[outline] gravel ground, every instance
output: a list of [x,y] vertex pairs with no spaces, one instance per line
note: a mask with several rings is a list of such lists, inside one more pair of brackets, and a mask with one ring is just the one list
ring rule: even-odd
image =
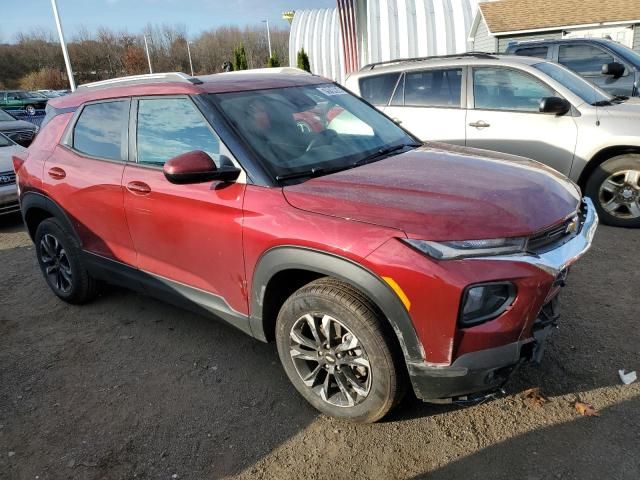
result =
[[[224,325],[123,290],[113,289],[88,306],[74,307],[57,300],[46,287],[38,269],[33,248],[17,217],[0,220],[0,479],[172,479],[247,478],[270,479],[379,478],[390,479],[501,478],[534,479],[640,479],[640,383],[622,386],[617,374],[619,367],[640,371],[639,301],[640,291],[640,234],[636,231],[600,227],[593,250],[573,270],[562,298],[563,318],[540,366],[524,367],[508,387],[508,396],[469,408],[429,405],[410,397],[384,422],[373,425],[348,425],[319,415],[298,396],[280,368],[274,345],[264,345]],[[549,400],[542,406],[530,405],[522,391],[537,386]],[[579,416],[573,405],[576,399],[590,403],[601,413],[599,417]]]

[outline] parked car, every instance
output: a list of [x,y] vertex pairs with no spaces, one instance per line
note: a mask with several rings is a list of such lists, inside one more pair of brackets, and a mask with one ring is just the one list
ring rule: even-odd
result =
[[31,116],[35,115],[37,110],[45,108],[48,100],[46,97],[32,92],[20,91],[0,91],[0,108],[6,110],[24,110],[27,114]]
[[32,123],[17,119],[7,112],[1,109],[0,110],[0,133],[4,134],[20,145],[27,147],[32,141],[35,135],[38,131],[38,127]]
[[514,42],[508,46],[505,53],[527,56],[539,57],[562,64],[614,96],[640,96],[640,53],[612,40],[594,38],[584,39],[570,39]]
[[640,101],[624,97],[613,97],[561,65],[531,57],[478,54],[468,54],[446,57],[421,59],[368,66],[347,78],[346,85],[407,128],[422,140],[435,140],[524,156],[547,164],[575,181],[594,202],[601,220],[607,224],[628,227],[640,227]]
[[0,133],[0,217],[7,214],[18,212],[20,209],[18,198],[16,182],[16,176],[13,170],[12,157],[14,155],[23,153],[25,149],[14,142],[6,136]]
[[[43,130],[26,153],[13,157],[20,187],[22,212],[44,276],[51,290],[65,302],[84,303],[96,295],[101,280],[127,286],[221,319],[260,340],[275,341],[286,374],[300,394],[322,413],[365,423],[383,418],[410,385],[420,399],[441,402],[499,388],[521,361],[537,359],[557,319],[557,296],[570,266],[589,248],[598,220],[593,206],[566,177],[536,162],[517,157],[438,144],[424,146],[380,112],[331,81],[310,74],[240,73],[191,78],[180,74],[147,75],[90,84],[65,97],[51,100]],[[318,131],[300,130],[297,118],[301,112],[330,111],[338,106],[342,111]]]

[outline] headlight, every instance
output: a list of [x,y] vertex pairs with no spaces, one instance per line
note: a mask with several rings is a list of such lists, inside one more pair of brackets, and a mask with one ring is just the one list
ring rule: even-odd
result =
[[469,286],[463,292],[459,316],[459,323],[461,327],[470,327],[493,319],[500,315],[515,301],[516,289],[514,284],[510,282],[494,282],[489,283]]
[[503,255],[523,252],[527,241],[527,237],[474,240],[450,241],[441,242],[407,239],[402,240],[414,248],[438,260],[445,260],[479,256]]

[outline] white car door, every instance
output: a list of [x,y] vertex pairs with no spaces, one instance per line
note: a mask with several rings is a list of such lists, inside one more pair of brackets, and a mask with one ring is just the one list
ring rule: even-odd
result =
[[423,141],[441,141],[461,145],[465,145],[465,121],[466,111],[463,107],[464,77],[462,68],[450,68],[436,68],[406,72],[400,80],[389,105],[382,109],[385,113]]
[[541,113],[539,109],[541,98],[561,96],[550,87],[528,73],[511,68],[510,67],[473,67],[471,74],[472,87],[469,91],[470,95],[466,129],[466,146],[491,150],[528,157],[546,164],[563,173],[569,175],[575,151],[577,136],[577,126],[571,112],[561,115]]

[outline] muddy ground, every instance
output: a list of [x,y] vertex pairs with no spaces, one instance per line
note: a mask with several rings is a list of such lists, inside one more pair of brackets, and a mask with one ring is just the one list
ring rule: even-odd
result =
[[[305,479],[372,478],[395,479],[501,479],[640,479],[640,383],[622,386],[617,373],[618,368],[640,370],[640,232],[600,227],[593,250],[572,272],[562,300],[563,318],[540,366],[523,368],[508,388],[508,396],[469,408],[427,405],[408,397],[398,410],[383,422],[373,425],[349,425],[319,415],[298,396],[280,368],[275,347],[258,342],[229,327],[133,293],[114,289],[86,307],[64,305],[48,291],[38,269],[33,249],[17,217],[0,219],[0,479],[207,479],[212,478]],[[541,407],[530,406],[521,393],[529,387],[539,387],[549,400]],[[572,406],[576,399],[590,403],[600,412],[600,417],[581,417]]]

